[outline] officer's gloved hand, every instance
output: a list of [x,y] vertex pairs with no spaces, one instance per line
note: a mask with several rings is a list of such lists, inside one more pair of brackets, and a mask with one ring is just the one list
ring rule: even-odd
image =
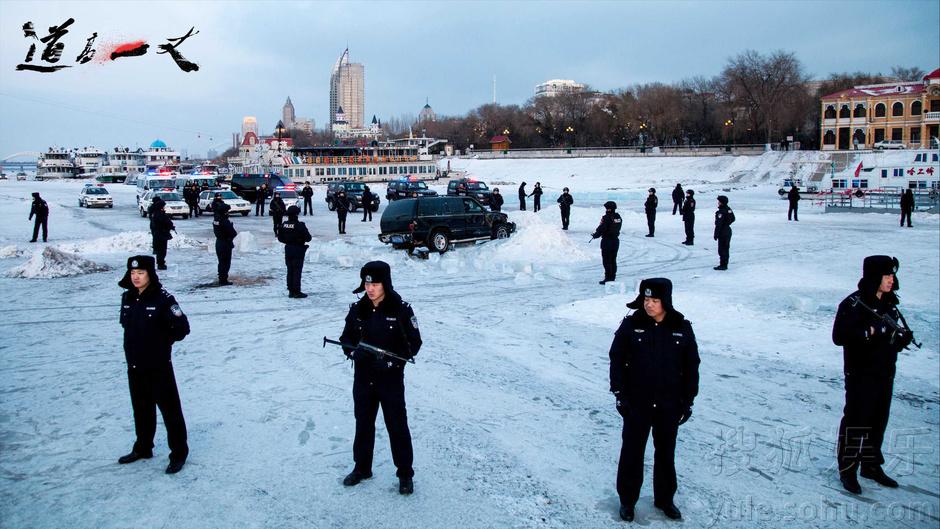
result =
[[913,340],[913,334],[909,331],[899,331],[895,339],[895,344],[899,352],[907,348]]
[[690,404],[682,413],[679,419],[678,424],[679,425],[681,425],[688,421],[692,414],[692,407]]
[[626,417],[629,410],[629,406],[627,402],[621,397],[620,392],[615,392],[614,394],[616,401],[616,407],[617,411],[622,417]]

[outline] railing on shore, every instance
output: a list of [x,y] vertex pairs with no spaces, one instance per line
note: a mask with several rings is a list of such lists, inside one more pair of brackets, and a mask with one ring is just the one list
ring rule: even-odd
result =
[[[902,188],[888,188],[832,190],[813,195],[813,202],[824,205],[827,211],[870,210],[889,212],[900,212],[900,199]],[[940,193],[935,189],[929,190],[913,190],[915,211],[940,212]]]
[[732,155],[759,155],[769,150],[780,150],[770,149],[764,144],[747,144],[745,145],[712,145],[690,146],[683,145],[671,146],[642,147],[638,146],[628,147],[573,147],[551,148],[534,148],[499,150],[483,150],[460,154],[460,158],[494,159],[557,158],[623,157],[709,156]]

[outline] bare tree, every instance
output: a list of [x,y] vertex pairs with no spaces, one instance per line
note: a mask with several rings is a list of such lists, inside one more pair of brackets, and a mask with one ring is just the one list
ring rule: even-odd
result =
[[894,66],[891,71],[891,76],[900,81],[921,81],[926,74],[923,70],[916,66],[908,68],[900,66]]

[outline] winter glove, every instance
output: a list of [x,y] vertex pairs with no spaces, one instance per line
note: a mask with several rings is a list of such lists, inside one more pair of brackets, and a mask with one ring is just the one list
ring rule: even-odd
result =
[[907,348],[913,340],[913,335],[910,331],[904,330],[897,333],[895,340],[895,344],[899,352]]
[[621,397],[619,392],[614,393],[616,401],[616,407],[617,411],[621,416],[625,418],[628,412],[629,408],[628,404]]
[[682,412],[677,425],[681,425],[688,421],[692,414],[692,406],[688,406],[686,410]]

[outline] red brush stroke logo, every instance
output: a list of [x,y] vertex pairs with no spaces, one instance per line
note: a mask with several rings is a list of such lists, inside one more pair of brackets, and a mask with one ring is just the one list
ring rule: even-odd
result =
[[139,40],[126,43],[109,45],[100,50],[102,57],[113,61],[118,58],[123,57],[140,56],[146,54],[149,46],[144,40]]

